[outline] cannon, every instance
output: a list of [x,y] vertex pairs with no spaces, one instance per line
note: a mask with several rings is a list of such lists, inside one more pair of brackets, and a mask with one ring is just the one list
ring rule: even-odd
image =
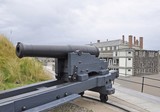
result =
[[27,57],[42,57],[59,58],[63,58],[67,57],[68,53],[72,52],[76,52],[74,51],[78,50],[85,53],[90,53],[91,55],[95,55],[97,58],[99,55],[99,51],[97,47],[93,46],[72,46],[74,45],[61,46],[45,45],[23,45],[22,43],[18,42],[16,48],[16,53],[19,58],[25,57],[29,56]]
[[108,95],[114,94],[115,90],[112,86],[112,81],[119,76],[117,71],[108,71],[108,63],[106,60],[98,58],[99,54],[99,51],[97,47],[88,45],[82,46],[78,46],[68,45],[64,46],[42,45],[25,45],[19,42],[18,41],[16,48],[16,53],[19,58],[28,57],[49,57],[56,58],[55,62],[55,66],[56,80],[52,80],[38,83],[11,90],[0,92],[0,111],[11,112],[19,112],[23,111],[28,112],[37,112],[44,111],[59,105],[83,96],[86,90],[97,92],[100,94],[100,101],[105,102],[108,100]]

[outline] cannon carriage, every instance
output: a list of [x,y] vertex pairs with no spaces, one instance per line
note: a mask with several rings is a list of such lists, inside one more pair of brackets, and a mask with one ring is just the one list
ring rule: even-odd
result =
[[19,112],[23,111],[28,112],[34,112],[44,111],[77,98],[83,95],[85,90],[88,90],[100,93],[100,100],[105,103],[108,99],[108,95],[114,94],[115,90],[112,86],[112,81],[119,76],[118,75],[117,71],[108,71],[108,63],[104,60],[98,58],[99,54],[99,51],[97,47],[88,45],[84,46],[78,46],[68,45],[64,46],[40,45],[25,45],[19,42],[18,41],[16,48],[16,53],[19,58],[28,57],[49,57],[56,58],[55,64],[55,68],[56,76],[57,80],[52,80],[39,83],[30,85],[12,90],[5,91],[0,93],[0,111],[11,112]]

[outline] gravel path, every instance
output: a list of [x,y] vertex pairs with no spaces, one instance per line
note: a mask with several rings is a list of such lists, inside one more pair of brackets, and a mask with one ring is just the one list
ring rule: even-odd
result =
[[89,110],[83,107],[81,107],[75,104],[71,103],[68,103],[64,104],[53,109],[47,112],[94,112],[91,110]]

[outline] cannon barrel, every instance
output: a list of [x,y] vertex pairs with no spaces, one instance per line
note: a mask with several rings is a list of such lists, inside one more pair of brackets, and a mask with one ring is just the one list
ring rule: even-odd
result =
[[84,46],[80,46],[68,45],[64,46],[48,45],[25,45],[19,42],[18,41],[16,48],[16,54],[19,58],[26,57],[48,57],[59,58],[63,58],[67,57],[68,53],[78,51],[76,50],[86,53],[90,53],[91,55],[95,55],[97,58],[99,55],[99,51],[97,47],[88,45]]

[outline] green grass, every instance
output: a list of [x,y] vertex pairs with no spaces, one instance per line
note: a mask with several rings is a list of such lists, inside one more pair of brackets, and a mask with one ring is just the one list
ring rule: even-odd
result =
[[44,71],[43,68],[42,64],[39,62],[34,58],[25,58],[21,59],[17,58],[17,57],[15,53],[15,48],[13,45],[5,36],[1,35],[0,36],[0,90],[3,90],[17,87],[33,83],[42,81],[51,79],[51,76]]

